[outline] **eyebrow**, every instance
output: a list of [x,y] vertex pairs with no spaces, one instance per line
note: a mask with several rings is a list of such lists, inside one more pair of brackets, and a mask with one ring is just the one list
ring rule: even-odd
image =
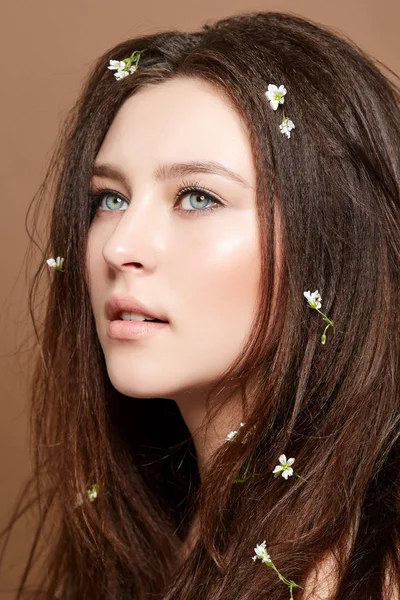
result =
[[[156,181],[162,181],[191,174],[200,173],[207,173],[219,175],[238,183],[246,188],[252,188],[241,176],[224,166],[220,163],[212,161],[188,161],[190,162],[168,163],[159,166],[156,170],[154,175]],[[120,182],[130,191],[129,181],[122,171],[112,165],[103,163],[93,166],[92,176],[98,176],[113,179]]]

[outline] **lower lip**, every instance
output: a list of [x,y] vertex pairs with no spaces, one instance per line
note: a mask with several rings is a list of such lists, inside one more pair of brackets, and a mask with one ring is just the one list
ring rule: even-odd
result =
[[170,324],[167,322],[157,322],[135,321],[115,320],[109,322],[107,332],[109,337],[113,339],[124,340],[134,340],[143,338],[156,333],[160,331]]

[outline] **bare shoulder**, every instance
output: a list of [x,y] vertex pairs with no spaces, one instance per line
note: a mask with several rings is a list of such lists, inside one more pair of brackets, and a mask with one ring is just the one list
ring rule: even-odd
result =
[[[305,585],[302,600],[330,600],[334,598],[338,582],[338,575],[337,564],[333,555],[329,555],[317,565],[310,574]],[[400,600],[400,582],[394,581],[394,577],[388,572],[386,577],[385,588],[383,595],[383,600]]]
[[332,554],[330,554],[317,565],[311,572],[305,584],[302,600],[330,600],[334,594],[338,583],[337,564]]

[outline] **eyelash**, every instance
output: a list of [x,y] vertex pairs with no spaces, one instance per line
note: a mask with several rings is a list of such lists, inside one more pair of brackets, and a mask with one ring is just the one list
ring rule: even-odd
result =
[[[175,203],[189,193],[199,192],[209,197],[216,205],[199,209],[179,209],[186,214],[199,214],[203,215],[218,208],[224,208],[224,204],[214,196],[211,192],[204,188],[197,182],[183,181],[177,188],[174,194]],[[124,200],[126,200],[120,193],[107,189],[94,188],[89,194],[89,199],[93,209],[96,210],[104,196],[111,194],[115,195]]]

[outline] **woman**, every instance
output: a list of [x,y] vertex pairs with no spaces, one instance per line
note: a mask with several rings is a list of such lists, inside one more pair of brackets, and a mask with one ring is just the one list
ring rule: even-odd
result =
[[[49,180],[56,182],[49,243],[32,290],[33,302],[40,274],[47,268],[52,279],[32,392],[33,441],[37,497],[42,501],[38,540],[50,525],[40,588],[47,599],[213,599],[399,599],[399,431],[399,299],[400,229],[399,225],[400,127],[398,90],[359,49],[310,21],[279,13],[255,13],[226,18],[195,33],[166,32],[125,41],[99,58],[66,125],[42,190],[43,201]],[[31,567],[28,563],[18,597]]]

